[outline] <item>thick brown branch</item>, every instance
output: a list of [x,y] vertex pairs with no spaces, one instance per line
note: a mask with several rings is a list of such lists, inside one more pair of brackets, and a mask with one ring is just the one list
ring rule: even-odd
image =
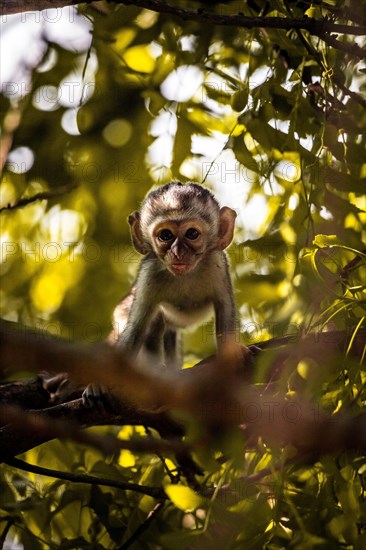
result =
[[[91,409],[86,408],[80,398],[83,388],[74,388],[71,384],[67,385],[62,384],[63,377],[59,377],[61,384],[61,393],[51,393],[49,405],[54,401],[58,401],[63,397],[65,402],[55,406],[49,406],[45,405],[43,410],[25,410],[14,404],[11,399],[11,391],[16,391],[15,396],[19,403],[20,392],[18,387],[21,383],[12,383],[4,385],[0,389],[0,402],[5,403],[0,409],[0,425],[5,424],[0,431],[0,457],[4,459],[18,454],[44,442],[56,438],[64,438],[96,447],[106,453],[112,453],[122,449],[127,449],[133,452],[138,452],[169,455],[174,454],[181,468],[186,475],[190,472],[200,472],[188,454],[190,449],[180,439],[184,432],[182,427],[163,413],[152,413],[138,410],[128,405],[115,401],[114,411]],[[80,431],[86,427],[100,425],[127,425],[144,425],[155,429],[162,438],[150,437],[125,441],[109,436],[101,436],[90,432]],[[51,378],[42,372],[41,380],[47,381],[45,385],[54,392],[57,377]],[[36,398],[34,392],[30,392],[26,402],[38,406],[39,402]],[[24,381],[25,394],[28,389],[33,389],[37,381]],[[41,387],[42,395],[46,391]],[[74,397],[73,402],[69,399]]]
[[[93,381],[100,384],[115,388],[115,393],[130,403],[138,402],[140,407],[153,410],[167,404],[166,398],[170,391],[172,383],[162,377],[157,377],[151,372],[136,369],[124,352],[105,343],[101,343],[93,346],[74,344],[54,337],[46,332],[34,331],[22,328],[14,329],[13,323],[0,321],[0,353],[1,357],[0,370],[19,371],[25,367],[32,372],[49,371],[60,373],[67,371],[74,382],[85,386]],[[172,395],[173,403],[176,398]]]
[[41,378],[37,377],[36,379],[17,381],[9,383],[4,383],[0,385],[0,404],[20,405],[24,408],[29,409],[41,409],[49,406],[49,402],[50,396],[48,391],[43,386]]
[[[40,410],[26,410],[13,405],[3,405],[0,409],[0,424],[4,427],[0,428],[0,459],[5,460],[26,451],[40,444],[55,438],[65,438],[96,447],[107,453],[111,453],[121,449],[128,449],[135,452],[154,452],[183,453],[188,449],[177,438],[182,435],[182,429],[164,413],[150,413],[138,410],[120,403],[118,413],[89,409],[84,406],[81,398],[76,400]],[[144,425],[154,428],[164,437],[170,437],[170,442],[150,439],[136,441],[132,440],[126,441],[118,440],[112,437],[100,436],[93,433],[79,431],[83,428],[98,425]]]
[[[289,401],[283,392],[277,393],[270,384],[265,388],[248,385],[245,367],[235,372],[228,371],[223,364],[224,358],[210,357],[194,368],[184,370],[169,378],[157,373],[152,374],[137,370],[120,351],[105,345],[82,346],[43,336],[33,332],[11,330],[6,322],[7,329],[2,335],[0,352],[2,360],[1,367],[20,369],[26,368],[36,370],[51,365],[56,370],[68,368],[71,375],[85,384],[93,380],[112,386],[120,401],[117,414],[112,415],[84,407],[81,399],[56,406],[11,417],[11,409],[5,409],[4,422],[13,422],[2,429],[2,449],[6,456],[17,454],[51,438],[73,436],[80,441],[79,427],[104,424],[140,424],[153,427],[165,438],[169,438],[172,442],[159,444],[159,451],[183,452],[187,449],[180,445],[181,427],[171,422],[163,412],[157,411],[157,402],[163,410],[182,410],[206,427],[209,435],[224,428],[242,425],[246,436],[252,441],[260,437],[270,445],[279,446],[290,444],[297,448],[300,453],[316,455],[344,449],[366,449],[366,414],[355,417],[345,411],[329,418],[312,403],[304,400]],[[261,348],[269,350],[258,353],[269,353],[271,377],[275,379],[283,364],[296,366],[302,357],[320,359],[325,366],[339,359],[339,351],[347,349],[351,337],[339,332],[307,335],[303,338],[278,340],[276,345],[282,344],[279,351],[270,349],[274,342],[264,342]],[[353,339],[350,353],[361,356],[365,332],[360,330]],[[153,452],[157,450],[150,442],[131,442],[131,450]],[[53,419],[57,420],[54,425],[49,421]],[[23,436],[27,429],[27,439]]]

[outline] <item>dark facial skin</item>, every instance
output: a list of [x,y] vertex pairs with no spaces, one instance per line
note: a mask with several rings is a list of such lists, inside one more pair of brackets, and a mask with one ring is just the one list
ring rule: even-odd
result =
[[170,220],[157,224],[153,232],[153,246],[159,259],[163,261],[167,269],[173,274],[177,276],[184,275],[192,272],[200,261],[202,256],[206,249],[206,244],[207,238],[205,232],[205,228],[201,222],[193,219],[194,220],[176,221]]

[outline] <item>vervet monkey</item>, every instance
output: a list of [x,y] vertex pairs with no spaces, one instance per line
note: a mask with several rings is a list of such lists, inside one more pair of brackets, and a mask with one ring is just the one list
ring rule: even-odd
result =
[[225,343],[236,344],[236,313],[227,256],[224,251],[232,241],[236,214],[234,210],[225,206],[221,208],[210,191],[198,184],[171,182],[150,192],[142,203],[140,210],[132,213],[128,219],[131,229],[132,242],[136,250],[144,256],[136,279],[131,290],[114,310],[114,338],[116,344],[134,356],[140,354],[145,357],[145,363],[175,369],[182,367],[177,338],[177,330],[204,320],[212,310],[215,316],[217,345],[219,353]]
[[204,320],[213,308],[216,321],[216,335],[218,348],[226,337],[235,337],[236,323],[236,314],[227,256],[224,251],[232,241],[236,215],[235,211],[227,207],[220,208],[212,193],[200,185],[192,183],[185,184],[173,182],[151,191],[142,203],[140,211],[133,212],[128,218],[133,244],[137,251],[144,255],[137,277],[130,292],[117,307],[114,314],[115,331],[118,335],[117,344],[134,355],[143,347],[169,368],[181,367],[177,349],[177,330]]

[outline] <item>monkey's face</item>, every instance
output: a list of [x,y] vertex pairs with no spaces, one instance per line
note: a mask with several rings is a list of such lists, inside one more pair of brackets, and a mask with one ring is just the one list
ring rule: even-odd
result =
[[199,185],[193,183],[185,185],[178,182],[168,184],[149,193],[142,205],[141,210],[133,212],[128,219],[131,229],[132,240],[136,250],[142,254],[154,253],[168,271],[177,276],[183,276],[196,270],[202,260],[211,252],[225,250],[231,242],[233,237],[236,214],[234,210],[225,206],[220,209],[218,204],[210,192]]
[[203,223],[199,220],[192,219],[192,220],[177,221],[167,220],[157,224],[153,229],[152,236],[152,242],[155,253],[171,273],[177,276],[185,275],[195,270],[195,269],[200,262],[206,249],[207,237],[207,229]]

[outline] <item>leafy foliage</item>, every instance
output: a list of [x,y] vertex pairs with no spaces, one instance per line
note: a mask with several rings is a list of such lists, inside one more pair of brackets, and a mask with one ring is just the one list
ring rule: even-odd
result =
[[[91,22],[90,48],[76,52],[46,37],[43,59],[31,70],[31,84],[21,93],[3,91],[1,118],[10,155],[2,177],[2,317],[87,342],[100,341],[110,330],[111,310],[129,287],[138,266],[138,256],[131,248],[126,219],[152,185],[173,179],[203,181],[239,212],[236,240],[230,250],[243,342],[251,343],[289,334],[293,336],[337,328],[356,335],[365,323],[365,252],[363,246],[366,123],[362,76],[364,69],[356,54],[335,48],[306,31],[231,27],[210,24],[210,13],[301,18],[305,15],[357,25],[366,6],[345,1],[314,3],[279,0],[270,2],[227,2],[204,7],[200,22],[160,14],[133,6],[80,6],[79,14]],[[365,457],[351,453],[291,465],[291,449],[244,449],[238,433],[218,441],[216,450],[197,452],[195,458],[205,472],[199,496],[180,474],[174,461],[123,451],[120,458],[57,440],[27,453],[27,461],[49,467],[165,488],[168,499],[145,530],[131,544],[133,548],[295,548],[360,549],[366,546]],[[150,496],[95,485],[89,486],[44,478],[2,466],[0,528],[28,548],[120,548],[147,520],[157,504]],[[352,338],[350,348],[333,365],[324,357],[304,357],[297,363],[288,365],[280,382],[290,393],[305,394],[331,414],[347,407],[355,414],[364,407],[366,371],[353,355]],[[186,339],[186,363],[213,351],[212,328],[208,324]],[[10,210],[6,207],[39,193],[56,191],[65,185],[71,191]],[[24,147],[33,154],[34,163],[24,170],[21,152]],[[259,367],[256,382],[268,381],[269,363]],[[341,35],[340,42],[355,45],[353,35]],[[268,467],[271,475],[254,477]],[[56,98],[44,94],[54,86]],[[124,437],[137,436],[133,428]]]

